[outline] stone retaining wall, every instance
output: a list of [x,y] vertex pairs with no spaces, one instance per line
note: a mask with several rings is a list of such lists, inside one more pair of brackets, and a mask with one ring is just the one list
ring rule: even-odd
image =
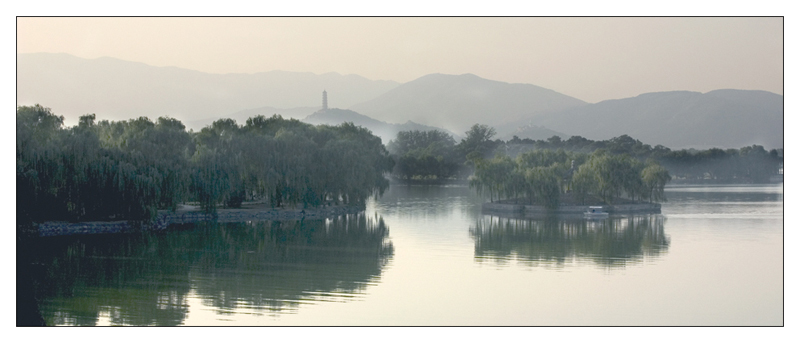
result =
[[[536,206],[517,204],[484,203],[482,209],[484,214],[511,215],[545,215],[549,214],[566,215],[573,215],[582,214],[587,211],[589,205],[575,206],[561,206],[557,209],[549,210],[542,206]],[[602,205],[603,209],[610,214],[656,214],[661,213],[661,204],[655,203],[644,203],[640,204]]]
[[364,207],[349,207],[339,206],[316,209],[299,209],[295,210],[281,209],[256,210],[248,209],[221,209],[214,215],[196,211],[172,212],[161,211],[155,221],[150,223],[143,223],[127,221],[70,223],[66,222],[47,222],[38,224],[39,237],[84,234],[127,233],[143,231],[158,231],[166,229],[170,224],[178,224],[200,222],[204,221],[233,222],[279,220],[322,219],[347,214],[354,214],[363,211]]

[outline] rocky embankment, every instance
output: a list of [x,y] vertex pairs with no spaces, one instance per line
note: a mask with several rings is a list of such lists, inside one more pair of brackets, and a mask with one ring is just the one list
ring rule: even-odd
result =
[[332,206],[321,208],[294,209],[272,208],[256,205],[249,205],[239,209],[218,209],[216,214],[205,213],[192,206],[183,206],[175,212],[160,211],[155,221],[151,222],[118,221],[88,222],[73,223],[65,222],[47,222],[38,224],[39,237],[85,234],[128,233],[142,231],[157,231],[164,230],[171,224],[180,224],[206,221],[229,222],[260,221],[275,220],[323,219],[346,214],[354,214],[364,210],[364,206]]

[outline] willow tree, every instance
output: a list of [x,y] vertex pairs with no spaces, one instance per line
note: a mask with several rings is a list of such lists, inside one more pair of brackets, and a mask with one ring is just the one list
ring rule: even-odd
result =
[[536,167],[528,169],[525,174],[526,185],[531,196],[531,205],[536,200],[547,208],[552,209],[559,207],[560,199],[559,176],[554,165],[550,167]]
[[157,198],[147,200],[154,203],[157,208],[175,210],[178,204],[189,199],[190,175],[189,157],[194,153],[195,147],[194,143],[181,122],[173,118],[161,117],[155,122],[150,121],[146,116],[127,121],[113,122],[103,121],[99,122],[96,129],[103,145],[108,149],[117,149],[124,155],[124,159],[135,166],[140,171],[151,174],[156,178],[158,183]]
[[570,170],[574,161],[581,161],[585,160],[585,154],[567,152],[562,149],[556,151],[544,149],[534,150],[522,153],[517,156],[517,163],[519,167],[524,170],[528,170],[536,168],[549,168],[554,175],[554,179],[559,190],[559,194],[566,191],[569,187],[571,175]]
[[37,220],[56,220],[153,219],[160,205],[168,206],[176,204],[178,200],[171,197],[165,200],[162,195],[170,190],[164,185],[165,175],[181,160],[168,160],[159,155],[158,147],[164,149],[164,142],[156,142],[145,133],[155,125],[144,117],[128,122],[95,124],[95,114],[82,115],[77,126],[66,129],[62,128],[63,118],[56,116],[48,109],[39,106],[18,108],[17,132],[18,198],[22,207],[30,209]]
[[624,192],[631,200],[636,201],[638,196],[641,200],[641,195],[644,194],[644,185],[642,177],[642,171],[644,168],[644,164],[640,161],[628,155],[616,155],[615,157],[620,161],[622,173],[621,176],[621,187]]
[[665,168],[653,161],[648,161],[647,165],[641,172],[641,177],[647,197],[650,202],[659,201],[665,201],[664,189],[665,185],[671,178],[670,174]]
[[483,195],[488,193],[491,202],[494,202],[495,196],[499,201],[503,196],[507,196],[517,191],[510,187],[513,179],[512,174],[516,167],[516,162],[509,157],[504,155],[499,155],[494,158],[489,160],[485,160],[480,158],[475,159],[475,173],[470,179],[470,187],[476,189],[479,194]]
[[234,121],[227,119],[218,120],[194,136],[199,148],[193,160],[198,170],[194,180],[194,189],[198,200],[211,212],[220,201],[230,207],[239,206],[244,199],[265,200],[275,207],[318,206],[331,202],[353,204],[362,204],[369,195],[386,189],[389,185],[384,175],[392,170],[393,163],[380,139],[367,130],[350,124],[335,126],[314,126],[294,120],[286,120],[279,116],[270,117],[258,116],[247,120],[247,124],[240,127]]
[[231,190],[229,179],[229,173],[225,170],[229,165],[226,158],[227,154],[214,149],[200,147],[192,159],[193,170],[192,177],[192,190],[203,211],[210,213],[215,213],[219,203],[221,203]]
[[363,204],[364,200],[371,195],[379,196],[389,187],[389,181],[385,177],[394,168],[394,162],[378,136],[374,136],[368,129],[356,126],[351,123],[345,123],[333,128],[337,137],[339,158],[344,161],[338,165],[345,168],[344,175],[348,176],[350,181],[347,194],[348,202],[355,200],[355,203]]
[[154,122],[146,117],[114,122],[102,121],[95,123],[96,115],[81,116],[78,126],[63,129],[63,119],[48,109],[38,106],[17,108],[17,178],[18,206],[26,216],[40,220],[154,219],[159,209],[175,210],[182,201],[197,201],[206,212],[214,212],[218,206],[238,207],[247,199],[266,200],[276,206],[319,206],[331,201],[362,205],[370,195],[382,193],[389,185],[385,175],[391,171],[394,163],[380,139],[367,130],[350,124],[317,127],[294,120],[285,120],[279,116],[250,118],[245,126],[239,126],[233,119],[220,119],[196,133],[187,133],[183,124],[175,119],[163,117]]
[[576,200],[583,205],[590,194],[596,194],[598,191],[598,185],[599,183],[598,176],[593,167],[591,161],[587,161],[587,163],[580,165],[572,176],[571,181],[571,188]]
[[550,209],[560,206],[562,192],[572,192],[576,201],[583,205],[590,196],[597,196],[609,205],[625,195],[634,201],[649,198],[657,200],[663,199],[663,186],[669,179],[669,173],[654,161],[645,164],[627,154],[613,155],[603,150],[597,150],[591,155],[571,152],[546,150],[534,150],[519,154],[515,160],[499,154],[492,160],[476,159],[476,171],[470,178],[470,187],[475,189],[479,194],[488,196],[492,202],[497,199],[525,196],[531,204],[541,204]]
[[58,195],[61,182],[63,169],[57,159],[61,151],[60,138],[63,134],[61,129],[64,120],[63,116],[57,116],[49,109],[37,104],[33,106],[22,106],[16,108],[16,152],[17,200],[18,212],[35,220],[39,218],[51,218],[62,214],[63,209],[59,204]]

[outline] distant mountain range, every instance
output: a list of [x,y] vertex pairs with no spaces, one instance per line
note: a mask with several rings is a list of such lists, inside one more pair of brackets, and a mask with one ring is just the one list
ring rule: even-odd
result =
[[531,121],[551,129],[595,140],[606,139],[626,134],[648,144],[655,145],[659,144],[672,148],[687,148],[691,147],[703,149],[714,147],[737,148],[754,144],[762,145],[768,148],[783,148],[783,96],[764,91],[728,90],[716,90],[705,93],[682,91],[649,93],[630,98],[605,101],[576,108],[536,115]]
[[32,53],[17,55],[17,105],[39,104],[52,108],[55,113],[65,116],[68,125],[75,125],[80,114],[95,113],[100,119],[121,120],[144,116],[154,119],[160,116],[170,116],[186,123],[212,121],[240,111],[268,106],[278,108],[312,107],[321,105],[322,91],[327,89],[330,94],[330,106],[345,107],[372,99],[399,85],[393,81],[374,81],[355,75],[342,75],[335,73],[317,75],[312,73],[277,71],[249,74],[213,74],[172,67],[158,67],[110,58],[85,59],[65,54]]
[[587,104],[583,101],[540,87],[528,84],[515,84],[489,80],[471,74],[457,75],[430,74],[396,87],[373,99],[350,107],[350,109],[371,117],[389,122],[399,122],[411,120],[429,125],[446,128],[456,132],[465,132],[475,123],[485,124],[495,126],[524,119],[532,113],[579,107]]
[[771,148],[783,148],[783,96],[765,91],[731,90],[719,90],[703,93],[684,91],[649,93],[631,98],[612,100],[591,104],[533,85],[511,84],[482,79],[474,75],[448,75],[435,74],[425,76],[397,87],[374,99],[351,107],[355,111],[371,117],[389,121],[409,118],[424,124],[449,128],[457,132],[464,132],[475,123],[487,124],[497,129],[497,138],[507,140],[516,135],[520,138],[545,139],[555,135],[565,138],[576,135],[595,140],[604,140],[626,134],[651,145],[662,145],[672,148],[708,148],[712,147],[735,148],[756,144]]
[[[702,148],[714,147],[735,148],[756,144],[771,148],[783,148],[783,96],[765,91],[719,90],[703,93],[684,91],[649,93],[630,98],[604,101],[593,104],[544,88],[528,84],[514,84],[484,79],[471,74],[457,75],[430,74],[404,84],[391,81],[372,81],[356,75],[321,74],[276,71],[252,74],[211,74],[171,67],[156,67],[109,58],[84,59],[64,54],[17,54],[17,105],[41,104],[66,117],[66,125],[76,125],[78,116],[95,112],[100,120],[122,120],[143,116],[151,117],[170,116],[197,130],[220,118],[234,118],[240,125],[253,116],[279,114],[313,123],[337,124],[350,121],[368,128],[388,142],[401,129],[439,129],[459,137],[475,123],[486,124],[496,128],[498,138],[506,140],[516,135],[520,138],[545,139],[555,135],[565,138],[576,135],[595,140],[608,139],[625,134],[651,145],[659,144],[675,149],[691,147]],[[327,90],[330,109],[320,113],[322,90]]]

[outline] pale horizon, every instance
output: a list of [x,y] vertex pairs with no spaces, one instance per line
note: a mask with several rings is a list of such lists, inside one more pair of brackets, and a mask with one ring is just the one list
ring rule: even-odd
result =
[[46,18],[18,17],[17,22],[17,53],[64,53],[87,59],[107,57],[161,67],[175,67],[215,74],[268,72],[277,70],[295,72],[354,74],[372,80],[388,80],[404,83],[429,74],[473,74],[486,79],[504,82],[532,84],[592,103],[606,100],[633,97],[644,93],[668,91],[694,91],[703,93],[718,89],[763,90],[783,95],[783,17],[740,18],[309,18]]

